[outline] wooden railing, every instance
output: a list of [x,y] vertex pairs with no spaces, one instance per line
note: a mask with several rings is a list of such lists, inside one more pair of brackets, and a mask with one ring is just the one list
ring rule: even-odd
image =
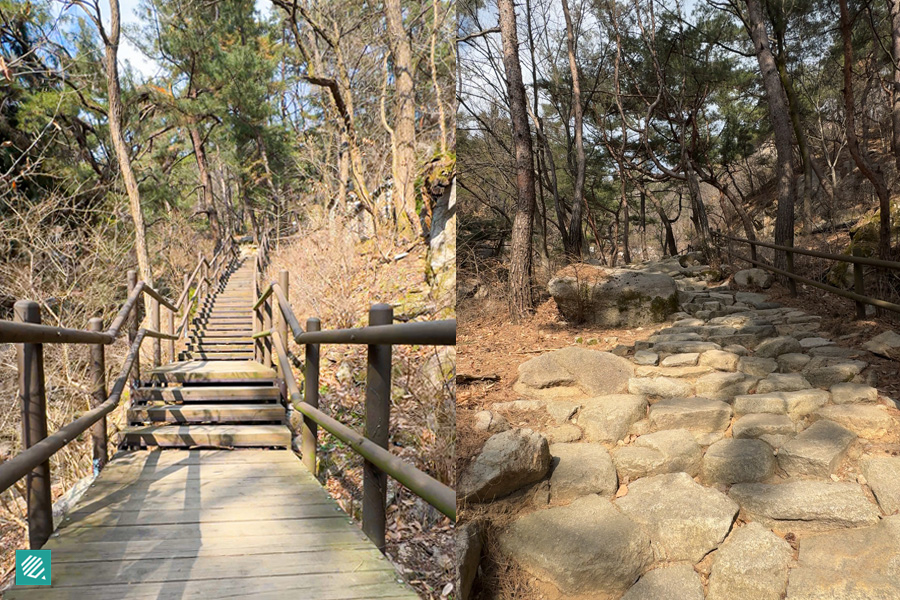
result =
[[[175,361],[175,342],[187,329],[188,318],[202,288],[205,294],[220,284],[236,253],[233,241],[229,240],[209,263],[202,255],[191,275],[185,277],[185,287],[177,302],[173,302],[139,279],[135,271],[128,271],[128,297],[107,330],[103,329],[102,318],[90,319],[88,331],[42,325],[40,305],[35,301],[21,300],[14,305],[14,321],[0,321],[0,343],[17,343],[19,401],[22,413],[22,452],[0,465],[0,494],[26,476],[27,518],[30,548],[41,548],[53,531],[50,467],[49,458],[89,428],[91,432],[94,472],[98,472],[107,462],[107,429],[106,416],[118,406],[130,375],[139,380],[139,354],[143,340],[149,337],[153,340],[152,359],[154,367],[161,364],[161,340],[167,341],[167,355]],[[90,344],[92,409],[48,436],[43,353],[44,343]],[[120,372],[109,394],[106,387],[105,347],[117,340],[126,324],[130,347]],[[139,328],[141,296],[149,297],[150,328]],[[160,331],[160,306],[166,309],[167,332]],[[184,311],[179,330],[174,329],[175,313]],[[196,294],[190,295],[191,286],[197,283]]]
[[[722,241],[720,245],[728,255],[787,278],[790,291],[793,296],[797,295],[796,283],[799,282],[854,301],[856,306],[856,317],[862,320],[866,316],[865,305],[870,305],[887,310],[900,313],[900,305],[883,300],[866,296],[866,288],[864,266],[900,272],[900,262],[887,261],[873,258],[829,253],[783,246],[761,241],[744,239],[713,232],[713,238]],[[854,291],[852,292],[796,274],[794,266],[794,254],[796,254],[851,264],[854,278]],[[786,270],[775,267],[757,259],[744,257],[731,250],[729,242],[745,244],[752,248],[758,246],[786,253]]]
[[[399,458],[388,451],[391,398],[391,362],[393,345],[455,345],[456,320],[393,324],[393,307],[378,303],[369,309],[369,327],[322,331],[319,318],[308,318],[305,332],[289,303],[289,272],[280,270],[277,282],[270,282],[259,295],[254,307],[254,336],[261,361],[271,368],[273,351],[277,359],[277,365],[293,407],[303,415],[301,434],[301,451],[304,464],[313,475],[317,474],[317,436],[319,425],[364,458],[363,497],[363,530],[380,550],[385,548],[387,474],[450,518],[456,520],[456,495],[453,489]],[[366,344],[368,348],[365,402],[365,435],[360,434],[319,410],[320,344]],[[302,396],[288,358],[290,338],[305,347],[304,391]],[[267,248],[264,238],[256,265],[261,273],[267,263]]]

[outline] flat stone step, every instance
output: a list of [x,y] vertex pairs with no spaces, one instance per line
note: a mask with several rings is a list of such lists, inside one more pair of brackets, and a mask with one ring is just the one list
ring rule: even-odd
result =
[[245,386],[170,386],[166,387],[140,387],[135,389],[134,396],[135,402],[198,402],[202,403],[219,402],[241,402],[245,403],[249,401],[272,402],[280,399],[280,390],[273,386],[261,386],[257,387]]
[[266,367],[256,361],[248,360],[243,361],[237,360],[230,361],[226,360],[216,361],[195,360],[186,362],[174,363],[151,370],[149,375],[153,381],[168,382],[214,383],[223,382],[244,382],[253,383],[274,382],[277,376],[275,370]]
[[246,404],[242,403],[210,404],[193,403],[182,405],[175,404],[160,406],[136,406],[129,411],[129,420],[145,422],[188,423],[231,423],[238,424],[245,423],[282,421],[285,416],[285,409],[283,405],[277,403],[267,404]]
[[167,447],[191,447],[195,446],[218,447],[289,447],[291,442],[291,431],[284,425],[149,425],[151,426],[128,427],[123,430],[125,444]]

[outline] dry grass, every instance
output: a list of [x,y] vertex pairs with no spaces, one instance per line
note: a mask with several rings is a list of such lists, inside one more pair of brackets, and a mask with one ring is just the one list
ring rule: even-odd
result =
[[[274,281],[282,268],[290,271],[290,300],[301,323],[314,316],[321,319],[322,330],[365,326],[369,306],[380,301],[394,305],[396,321],[436,319],[440,308],[425,280],[425,247],[421,244],[411,247],[396,246],[387,234],[362,241],[341,222],[324,218],[311,218],[297,235],[283,242],[274,253],[267,277]],[[449,485],[455,486],[455,348],[395,346],[393,352],[393,364],[390,451]],[[441,599],[443,589],[454,580],[452,523],[428,505],[391,480],[388,492],[388,556],[423,598]],[[364,430],[364,407],[366,348],[362,346],[326,345],[321,349],[320,405],[325,412],[358,431]],[[320,429],[319,442],[322,453],[320,480],[348,513],[358,520],[361,516],[362,460],[346,446]]]

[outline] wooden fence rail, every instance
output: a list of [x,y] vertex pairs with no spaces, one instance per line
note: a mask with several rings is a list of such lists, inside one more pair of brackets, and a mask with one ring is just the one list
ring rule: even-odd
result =
[[[865,295],[865,277],[863,267],[868,266],[900,272],[900,262],[887,261],[879,259],[849,255],[835,254],[783,246],[761,241],[744,239],[713,232],[713,238],[749,245],[751,247],[759,246],[786,253],[787,270],[772,266],[762,261],[744,257],[732,251],[726,243],[722,245],[728,255],[787,278],[790,291],[793,296],[797,296],[796,281],[854,301],[856,306],[856,317],[862,320],[866,316],[865,305],[870,305],[887,310],[900,313],[900,305]],[[792,257],[796,254],[852,264],[854,279],[854,291],[852,292],[796,274]]]
[[[90,428],[94,471],[99,472],[107,462],[107,415],[117,407],[130,375],[139,380],[139,355],[142,341],[149,336],[153,341],[153,364],[157,367],[161,360],[160,340],[167,340],[167,353],[172,361],[176,360],[174,343],[187,328],[188,316],[199,298],[201,287],[207,292],[221,281],[238,252],[231,239],[214,257],[212,265],[201,255],[191,276],[185,278],[185,287],[177,302],[173,302],[139,279],[135,271],[127,272],[128,296],[107,330],[103,330],[102,319],[91,318],[88,330],[41,325],[41,311],[38,302],[26,300],[15,302],[14,321],[0,321],[0,343],[17,343],[17,366],[19,378],[18,398],[22,413],[22,452],[0,465],[0,494],[26,476],[27,519],[30,545],[33,549],[43,547],[53,530],[49,458]],[[48,436],[43,351],[44,343],[73,343],[90,345],[91,410]],[[127,322],[128,326],[129,351],[109,394],[106,390],[105,346],[115,342]],[[151,328],[138,328],[141,320],[139,299],[143,294],[150,298]],[[160,307],[166,308],[166,332],[160,331]],[[174,330],[174,316],[184,310],[180,328]],[[189,289],[196,283],[196,293],[192,296]]]
[[[292,406],[304,416],[301,432],[302,461],[313,475],[317,474],[317,430],[319,425],[364,458],[363,497],[363,530],[382,552],[385,546],[387,479],[388,474],[449,518],[456,520],[456,495],[453,489],[392,454],[388,451],[391,398],[391,362],[393,345],[454,345],[456,340],[456,320],[393,324],[393,308],[386,304],[375,304],[369,310],[369,327],[320,332],[321,324],[318,318],[307,319],[305,332],[288,299],[288,271],[280,271],[278,278],[259,292],[260,286],[254,282],[257,299],[254,305],[254,336],[258,355],[267,366],[272,366],[272,353],[277,357],[277,367],[285,383]],[[364,344],[368,346],[365,404],[365,435],[360,434],[319,410],[319,365],[320,347],[322,343],[343,344]],[[304,394],[301,394],[288,357],[290,338],[305,347]],[[257,273],[263,273],[267,263],[267,241],[263,237],[256,267]],[[272,324],[273,311],[276,318]]]

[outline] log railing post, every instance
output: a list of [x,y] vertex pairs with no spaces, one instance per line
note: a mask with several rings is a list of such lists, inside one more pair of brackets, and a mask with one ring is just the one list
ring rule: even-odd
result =
[[198,253],[198,261],[202,263],[201,269],[199,275],[200,278],[198,282],[198,297],[203,298],[209,291],[208,282],[206,281],[208,276],[208,263],[205,262],[202,253]]
[[[304,394],[305,403],[318,409],[320,348],[319,344],[306,344],[305,359]],[[304,415],[301,433],[301,446],[303,462],[312,475],[317,476],[317,423]],[[307,320],[306,329],[310,332],[320,331],[321,325],[319,318],[311,318]]]
[[[275,317],[277,325],[277,329],[281,340],[284,340],[286,353],[289,349],[288,323],[282,311],[277,296],[274,301],[276,306]],[[289,272],[286,270],[280,270],[278,277],[278,282],[285,298],[289,303]],[[284,368],[289,368],[287,364]]]
[[[158,332],[160,331],[160,302],[155,298],[151,297],[150,301],[151,315],[151,329]],[[154,337],[152,340],[152,363],[154,368],[161,366],[161,346],[159,338]]]
[[[19,385],[19,401],[22,413],[22,445],[26,450],[47,437],[47,422],[43,356],[43,345],[34,343],[16,344]],[[48,460],[33,469],[26,477],[27,513],[30,549],[40,549],[49,538],[53,530],[50,472],[50,464]],[[14,319],[18,322],[40,324],[42,319],[39,303],[23,300],[14,304]]]
[[[365,404],[366,408],[366,418],[365,437],[383,448],[387,449],[389,440],[391,392],[391,369],[392,345],[369,344],[368,349],[368,361]],[[385,537],[387,482],[386,473],[368,461],[365,461],[363,483],[363,531],[376,546],[383,552],[385,547]],[[386,304],[375,304],[369,310],[369,326],[390,325],[393,320],[393,308]]]
[[[792,274],[796,273],[795,272],[794,267],[794,252],[787,252],[786,259],[787,271]],[[792,277],[788,277],[788,286],[792,297],[797,297],[797,292],[796,281]],[[755,249],[755,245],[751,243],[750,247]]]
[[[184,319],[190,311],[192,304],[190,292],[189,291],[183,296],[185,297],[183,305],[181,308],[183,312],[182,317]],[[181,335],[182,339],[187,339],[187,333],[190,328],[190,324],[189,321],[184,321],[184,328]],[[186,273],[184,276],[184,282],[183,289],[187,290],[189,284],[190,276]]]
[[[95,408],[107,400],[105,357],[105,344],[92,344],[90,349],[91,383],[91,408]],[[100,472],[107,462],[108,458],[107,447],[107,422],[105,416],[91,427],[93,471],[95,476]],[[89,322],[90,331],[103,332],[103,323],[101,318],[92,318]]]
[[[138,300],[132,309],[132,314],[128,326],[128,340],[129,348],[132,346],[136,338],[140,320],[140,309],[142,302]],[[129,297],[138,283],[137,274],[135,270],[129,270],[127,273],[128,289]],[[134,362],[132,384],[140,380],[140,354],[139,352]]]
[[[175,333],[175,312],[169,309],[166,309],[167,321],[167,325],[165,333],[172,335]],[[175,362],[176,358],[175,353],[175,343],[174,339],[169,339],[167,342],[167,355],[170,361],[171,362]]]
[[[274,295],[270,295],[261,305],[263,323],[261,331],[271,331],[272,327],[272,311],[274,300]],[[267,367],[272,368],[271,336],[267,336],[262,339],[263,364]]]

